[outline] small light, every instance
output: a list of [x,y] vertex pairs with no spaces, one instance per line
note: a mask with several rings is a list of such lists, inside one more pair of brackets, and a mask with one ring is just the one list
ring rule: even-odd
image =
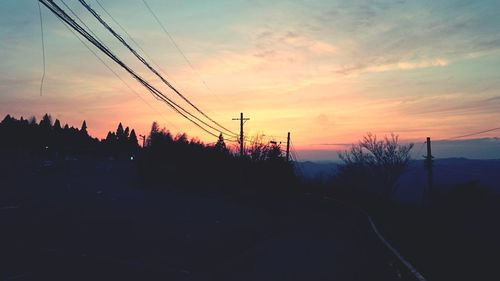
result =
[[48,149],[50,147],[46,146],[45,149]]
[[133,155],[132,157],[131,155],[130,160],[133,161],[134,159]]

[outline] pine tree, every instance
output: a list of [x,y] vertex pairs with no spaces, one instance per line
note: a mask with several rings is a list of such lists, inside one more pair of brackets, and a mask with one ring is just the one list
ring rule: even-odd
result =
[[116,140],[116,138],[115,134],[110,131],[108,133],[105,142],[106,140],[106,143],[110,144],[114,144]]
[[175,141],[179,144],[186,144],[190,143],[188,141],[188,137],[186,133],[182,133],[182,134],[177,135]]
[[124,139],[127,140],[128,140],[129,136],[129,132],[130,130],[128,126],[125,128],[124,135]]
[[51,116],[46,113],[43,117],[39,124],[40,128],[47,130],[51,128],[52,126],[52,120]]
[[134,149],[138,147],[139,146],[137,137],[134,129],[132,129],[130,133],[129,142],[130,146]]
[[46,148],[49,146],[51,146],[50,139],[52,124],[52,120],[50,116],[51,115],[45,114],[39,124],[38,136],[37,136],[39,140],[42,147]]
[[53,126],[55,130],[59,131],[60,129],[61,131],[61,125],[59,120],[57,119],[56,119]]
[[116,136],[119,142],[120,141],[124,138],[124,131],[122,123],[120,122],[116,131]]
[[8,114],[7,114],[1,123],[5,123],[12,122],[10,121],[14,119]]
[[31,116],[29,119],[29,124],[32,125],[36,125],[37,121],[36,117],[35,116]]
[[158,124],[155,120],[152,124],[150,133],[147,140],[147,146],[150,147],[155,146],[159,139],[160,129]]
[[156,134],[160,131],[158,123],[155,120],[152,124],[150,135]]
[[226,152],[227,150],[226,144],[225,144],[223,135],[224,134],[220,133],[217,143],[215,145],[215,149],[218,151]]
[[87,128],[86,121],[84,120],[81,127],[80,131],[84,134],[88,134],[87,132]]

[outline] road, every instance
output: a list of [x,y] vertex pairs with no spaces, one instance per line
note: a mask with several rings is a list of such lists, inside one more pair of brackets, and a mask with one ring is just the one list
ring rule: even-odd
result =
[[0,233],[0,280],[267,280],[413,280],[398,260],[377,238],[364,215],[330,201],[307,198],[288,200],[270,200],[228,197],[202,192],[184,191],[178,188],[142,189],[128,162],[106,161],[67,161],[55,169],[40,169],[38,164],[12,166],[4,171],[0,202],[0,222],[2,226]]

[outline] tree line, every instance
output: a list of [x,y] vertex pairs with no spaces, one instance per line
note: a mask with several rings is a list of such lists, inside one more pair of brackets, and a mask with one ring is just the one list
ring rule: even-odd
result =
[[[296,174],[294,164],[285,158],[281,144],[274,142],[267,142],[260,136],[256,135],[245,149],[244,157],[240,157],[238,150],[227,145],[222,133],[213,144],[206,144],[196,138],[190,138],[184,133],[174,135],[167,128],[162,128],[154,121],[143,147],[139,146],[136,132],[120,122],[115,131],[108,131],[106,138],[100,140],[89,135],[86,121],[78,128],[66,124],[62,126],[60,120],[54,119],[46,113],[38,123],[35,117],[17,119],[8,115],[0,122],[0,151],[19,152],[50,159],[63,159],[69,157],[103,157],[115,159],[134,159],[138,173],[143,181],[150,186],[161,186],[172,183],[179,185],[210,185],[223,188],[229,188],[234,185],[260,187],[273,185],[273,191],[279,192],[280,188],[298,183],[300,179]],[[389,202],[396,183],[408,166],[412,145],[399,145],[397,135],[392,135],[381,140],[369,133],[364,139],[339,155],[342,161],[336,174],[327,186],[322,185],[321,189],[328,193],[334,192],[337,196],[349,198],[364,204]]]
[[241,189],[250,186],[254,189],[264,188],[264,186],[275,186],[277,191],[279,186],[297,181],[292,163],[286,160],[280,144],[254,140],[246,150],[243,158],[233,149],[227,145],[221,133],[216,142],[208,145],[195,138],[189,139],[185,133],[174,135],[165,128],[160,128],[158,124],[154,121],[144,147],[137,162],[140,176],[151,186],[161,186],[167,184],[184,185],[194,188],[198,187],[207,190],[207,184],[213,190],[235,188]]
[[257,135],[246,149],[243,158],[227,144],[221,133],[214,144],[206,144],[196,138],[190,138],[185,133],[173,135],[167,128],[160,128],[157,122],[153,122],[144,147],[139,146],[136,131],[119,123],[115,131],[109,131],[106,138],[100,140],[89,135],[86,121],[78,128],[66,124],[62,127],[60,119],[55,120],[46,113],[38,123],[35,117],[16,119],[8,114],[0,123],[0,151],[9,154],[27,154],[31,157],[37,157],[53,160],[71,158],[103,157],[108,159],[133,160],[138,173],[147,186],[163,186],[174,183],[178,185],[210,185],[216,188],[230,188],[235,185],[244,186],[263,186],[264,180],[267,186],[272,185],[281,186],[287,183],[297,181],[292,163],[286,160],[280,144],[272,142],[265,142]]
[[124,129],[121,123],[118,126],[116,132],[109,132],[107,138],[103,140],[90,136],[87,130],[87,124],[85,119],[79,129],[65,124],[63,127],[59,118],[54,121],[50,114],[45,114],[38,123],[35,117],[16,119],[8,114],[0,123],[0,149],[12,153],[27,153],[33,156],[38,156],[46,158],[53,158],[69,156],[118,156],[121,154],[127,154],[135,152],[139,147],[135,131],[128,128]]

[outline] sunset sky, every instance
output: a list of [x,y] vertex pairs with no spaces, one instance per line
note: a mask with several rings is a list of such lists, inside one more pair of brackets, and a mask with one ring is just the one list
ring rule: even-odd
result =
[[[380,0],[271,1],[250,0],[185,1],[146,0],[194,67],[189,65],[140,0],[99,0],[109,12],[134,38],[161,69],[171,83],[214,119],[234,131],[239,131],[239,122],[230,120],[242,112],[251,119],[245,125],[247,136],[261,133],[283,140],[290,130],[295,145],[304,159],[325,160],[344,144],[355,142],[368,131],[381,136],[395,132],[401,139],[421,144],[428,135],[437,140],[450,138],[500,126],[500,0],[467,1],[463,0],[430,1]],[[138,93],[139,97],[112,73],[47,9],[42,6],[46,57],[46,73],[42,97],[39,91],[43,70],[40,22],[36,1],[4,0],[0,4],[0,114],[27,117],[34,115],[39,119],[46,112],[66,123],[77,127],[85,119],[92,135],[102,138],[121,121],[142,134],[147,133],[153,120],[175,133],[184,132],[210,143],[216,140],[194,126],[152,96],[125,72],[99,52],[100,57],[130,86]],[[64,0],[84,22],[121,58],[165,93],[177,101],[182,102],[145,68],[94,19],[77,0]],[[481,142],[468,141],[454,150],[452,145],[444,149],[451,155],[481,158],[500,158],[500,140],[489,139],[480,154],[474,146]],[[119,33],[128,38],[93,0],[85,0]],[[473,137],[499,137],[499,130]],[[67,10],[60,0],[55,0],[58,5]]]

